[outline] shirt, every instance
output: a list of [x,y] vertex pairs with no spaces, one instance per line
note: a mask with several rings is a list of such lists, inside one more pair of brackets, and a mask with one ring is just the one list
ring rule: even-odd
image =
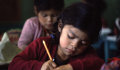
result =
[[[10,64],[8,68],[8,70],[40,70],[42,65],[45,61],[49,60],[49,58],[47,54],[43,44],[42,42],[44,39],[49,50],[52,57],[53,59],[56,55],[58,44],[53,42],[53,39],[50,37],[40,37],[39,39],[35,40],[29,45],[28,46],[25,50],[23,50],[20,54],[16,55]],[[80,55],[70,57],[68,61],[67,62],[69,65],[70,63],[73,68],[73,70],[100,70],[101,65],[105,62],[104,61],[98,57],[95,51],[92,47],[88,47],[86,51],[81,54],[78,54]]]
[[18,41],[18,47],[21,48],[24,46],[27,46],[29,44],[34,40],[40,37],[43,29],[38,19],[38,17],[32,17],[28,19],[27,19],[23,27],[20,37]]

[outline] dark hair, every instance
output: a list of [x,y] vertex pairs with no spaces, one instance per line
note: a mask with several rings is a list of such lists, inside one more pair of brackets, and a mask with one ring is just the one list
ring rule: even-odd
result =
[[95,11],[94,12],[94,8],[87,4],[83,3],[76,3],[74,4],[73,4],[65,9],[60,16],[59,19],[61,19],[63,24],[62,27],[63,28],[66,24],[73,25],[75,27],[76,27],[81,30],[87,33],[90,41],[91,43],[96,42],[97,39],[98,41],[99,32],[101,28],[102,24],[101,26],[101,17],[99,12]]
[[42,10],[48,10],[53,9],[59,11],[61,11],[64,7],[64,0],[34,0],[34,7],[35,5],[37,9],[37,13],[38,12]]
[[107,7],[105,0],[82,0],[84,1],[88,4],[94,7],[95,10],[102,14],[106,9]]

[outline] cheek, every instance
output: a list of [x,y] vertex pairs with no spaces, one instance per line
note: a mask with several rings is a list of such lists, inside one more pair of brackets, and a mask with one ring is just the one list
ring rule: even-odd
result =
[[56,22],[57,21],[57,17],[54,17],[53,20],[53,22]]
[[68,43],[63,41],[60,41],[60,43],[61,47],[65,48],[66,47]]
[[65,38],[60,38],[60,46],[64,48],[68,46],[69,45],[69,41],[64,37]]
[[46,19],[44,17],[40,16],[39,15],[39,19],[38,17],[40,23],[43,24],[45,23]]

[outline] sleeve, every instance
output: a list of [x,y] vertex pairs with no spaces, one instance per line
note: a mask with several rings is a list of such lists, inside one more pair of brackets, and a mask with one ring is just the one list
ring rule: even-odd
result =
[[83,69],[83,65],[82,61],[77,59],[77,60],[70,62],[70,63],[73,68],[73,70],[85,70]]
[[14,57],[12,61],[9,65],[8,70],[40,70],[41,67],[43,63],[44,62],[40,61],[37,60],[38,56],[37,54],[42,52],[38,51],[38,47],[37,43],[33,42],[26,48],[26,49],[19,54]]
[[90,56],[87,56],[82,59],[78,58],[74,60],[71,62],[70,63],[73,68],[73,70],[100,70],[101,67],[104,62],[103,60],[98,57],[93,55],[88,55]]
[[25,23],[21,33],[20,37],[18,41],[18,47],[22,49],[24,48],[33,41],[34,36],[35,32],[35,26],[33,21],[29,19],[25,22]]

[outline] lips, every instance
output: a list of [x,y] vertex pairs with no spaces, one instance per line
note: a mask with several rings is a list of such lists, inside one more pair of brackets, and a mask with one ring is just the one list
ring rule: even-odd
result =
[[51,23],[46,25],[49,27],[53,26],[53,24]]
[[66,48],[68,49],[65,50],[69,53],[73,53],[75,51],[71,49]]

